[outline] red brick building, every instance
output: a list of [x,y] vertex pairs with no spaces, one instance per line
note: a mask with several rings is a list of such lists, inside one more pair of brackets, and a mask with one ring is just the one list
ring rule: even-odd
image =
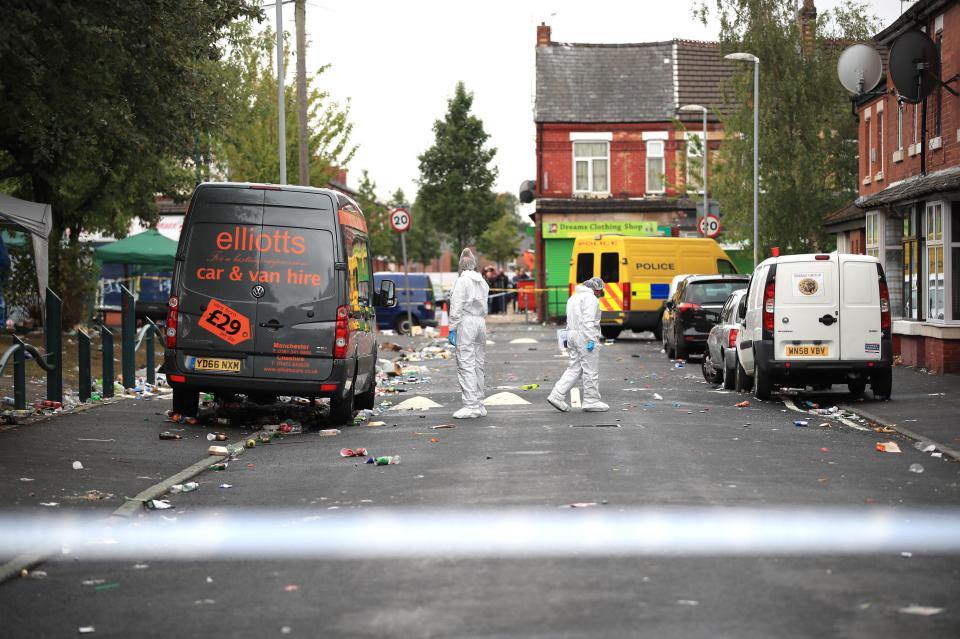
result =
[[553,289],[541,303],[541,316],[562,315],[567,295],[568,267],[574,240],[579,235],[592,235],[599,231],[650,234],[653,227],[659,235],[696,235],[696,204],[702,200],[702,111],[679,112],[681,105],[699,105],[708,109],[708,152],[716,153],[723,135],[717,111],[722,105],[721,83],[739,68],[722,60],[717,43],[675,40],[634,44],[577,44],[552,42],[550,26],[542,24],[537,28],[536,59],[536,210],[531,216],[536,226],[537,285]]
[[[919,0],[894,22],[873,38],[884,59],[893,42],[906,31],[922,30],[930,37],[939,53],[943,83],[918,105],[901,102],[888,71],[875,92],[858,102],[859,134],[859,196],[855,204],[860,213],[833,213],[834,220],[825,220],[838,236],[838,251],[872,254],[882,259],[890,288],[894,325],[894,348],[905,364],[943,372],[960,372],[960,98],[954,93],[960,90],[960,5],[954,0]],[[862,248],[855,243],[862,237]]]

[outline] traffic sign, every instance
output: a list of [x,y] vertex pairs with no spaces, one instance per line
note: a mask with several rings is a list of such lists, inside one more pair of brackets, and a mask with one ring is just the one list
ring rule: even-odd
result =
[[408,211],[403,208],[395,208],[390,215],[390,223],[394,230],[399,233],[404,233],[410,230],[412,223],[412,219]]
[[719,218],[711,214],[700,218],[698,222],[698,229],[701,235],[712,238],[718,237],[721,229],[721,226]]

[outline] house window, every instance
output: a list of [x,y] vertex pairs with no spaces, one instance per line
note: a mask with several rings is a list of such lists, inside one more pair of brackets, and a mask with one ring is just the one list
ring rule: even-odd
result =
[[904,108],[903,103],[897,101],[897,126],[896,149],[898,151],[902,151],[903,147],[903,114]]
[[919,246],[919,240],[917,224],[918,216],[915,207],[912,207],[903,220],[903,281],[902,298],[903,302],[902,317],[909,319],[919,319],[919,306],[918,301],[920,273]]
[[702,181],[703,161],[703,151],[702,134],[693,133],[689,133],[686,142],[687,151],[686,166],[687,170],[686,181],[687,188],[689,192],[697,192],[702,193],[703,189]]
[[[883,179],[884,163],[884,142],[883,138],[884,134],[883,121],[883,111],[878,111],[876,121],[877,136],[876,147],[877,149],[875,159],[877,166],[877,170],[876,179]],[[877,108],[881,107],[883,103],[879,103]]]
[[[942,83],[938,82],[935,97],[934,128],[933,137],[941,137],[942,121],[942,105],[943,87]],[[937,56],[942,68],[942,32],[936,37],[936,46]]]
[[873,178],[874,173],[874,166],[876,155],[876,151],[874,134],[873,119],[868,119],[866,124],[867,130],[868,149],[867,168],[866,176],[868,180]]
[[944,247],[943,206],[941,202],[927,203],[925,214],[926,248],[927,298],[926,315],[928,320],[945,320],[944,296],[945,290]]
[[609,144],[605,142],[589,141],[591,142],[574,142],[575,192],[588,193],[609,193],[608,177],[609,155]]
[[951,319],[955,322],[960,322],[960,202],[952,202],[950,206],[951,212],[949,217],[950,261],[950,275],[947,288],[951,292],[952,304],[952,314]]
[[880,240],[881,236],[881,220],[878,212],[868,212],[866,216],[865,249],[866,255],[880,258],[881,252]]
[[646,141],[646,193],[660,193],[664,192],[664,175],[665,171],[664,160],[664,141]]

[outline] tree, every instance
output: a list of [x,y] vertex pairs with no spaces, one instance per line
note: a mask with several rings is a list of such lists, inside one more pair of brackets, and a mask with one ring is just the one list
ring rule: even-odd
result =
[[391,208],[378,203],[375,191],[376,185],[369,176],[368,171],[364,169],[358,189],[357,196],[358,203],[365,215],[369,232],[371,255],[378,258],[386,258],[392,261],[397,261],[399,253],[399,242],[391,226],[389,219]]
[[[851,117],[849,99],[835,76],[838,55],[845,43],[866,39],[876,30],[876,19],[865,15],[864,6],[849,2],[823,14],[816,21],[815,45],[805,51],[794,0],[701,0],[696,12],[705,21],[709,11],[708,4],[714,4],[721,23],[720,43],[723,54],[742,51],[751,53],[760,58],[759,154],[760,158],[759,237],[761,256],[773,245],[795,253],[818,250],[829,244],[821,223],[822,215],[852,201],[856,195],[857,173],[856,119]],[[727,87],[729,103],[738,109],[723,118],[725,137],[716,163],[711,162],[711,192],[720,202],[728,237],[751,240],[753,231],[753,64],[743,64]]]
[[[408,257],[411,261],[426,265],[440,256],[440,238],[429,217],[424,214],[419,196],[411,208],[411,213],[413,221],[411,229],[407,234],[406,240]],[[391,201],[397,201],[397,197],[403,198],[403,191],[398,189]]]
[[[224,130],[214,145],[214,153],[217,163],[230,180],[241,181],[279,183],[279,162],[277,84],[274,62],[275,33],[268,29],[261,34],[244,36],[229,58],[232,64],[224,68],[224,84],[228,87],[233,108]],[[326,65],[319,68],[313,77],[308,78],[308,152],[310,159],[310,185],[323,186],[352,159],[356,149],[349,141],[353,126],[349,120],[349,102],[344,108],[329,99],[329,94],[313,85],[330,66]],[[288,84],[285,88],[285,123],[287,167],[297,167],[299,136],[295,87]]]
[[6,7],[0,25],[0,137],[0,180],[14,179],[14,195],[51,205],[54,223],[50,238],[51,286],[64,296],[65,324],[78,321],[93,279],[89,270],[77,267],[85,258],[78,238],[82,230],[104,231],[123,237],[133,216],[156,219],[153,201],[155,192],[181,192],[190,185],[185,159],[194,156],[206,133],[221,127],[229,103],[219,82],[224,47],[230,44],[236,19],[260,18],[261,12],[254,0],[171,0],[161,3],[146,0],[100,3],[79,0],[38,0]]
[[458,250],[473,243],[499,215],[491,188],[496,178],[497,169],[488,167],[497,150],[484,148],[489,136],[484,130],[482,121],[470,113],[474,95],[467,92],[463,83],[458,82],[454,95],[448,102],[448,109],[444,120],[436,120],[433,127],[435,138],[434,145],[419,156],[420,168],[418,211],[430,226],[454,242]]
[[486,257],[496,262],[501,269],[506,262],[515,257],[519,252],[519,247],[523,237],[522,223],[516,213],[520,201],[511,192],[496,194],[495,205],[500,215],[481,235],[477,242],[477,250]]

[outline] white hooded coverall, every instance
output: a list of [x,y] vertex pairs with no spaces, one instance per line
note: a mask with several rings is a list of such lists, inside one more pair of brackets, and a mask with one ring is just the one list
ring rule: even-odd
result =
[[450,331],[456,331],[456,344],[455,351],[458,370],[458,376],[464,407],[475,411],[479,414],[483,413],[485,349],[486,344],[485,317],[487,313],[489,286],[482,276],[475,270],[465,270],[456,281],[451,293],[450,317]]
[[[554,398],[563,399],[582,377],[584,408],[600,402],[599,381],[599,350],[596,345],[600,343],[601,335],[600,331],[601,309],[593,290],[579,283],[575,288],[575,294],[568,299],[566,306],[566,316],[568,335],[567,341],[570,360],[568,367],[554,387],[551,394]],[[590,340],[595,342],[595,347],[591,353],[587,349],[587,344]]]

